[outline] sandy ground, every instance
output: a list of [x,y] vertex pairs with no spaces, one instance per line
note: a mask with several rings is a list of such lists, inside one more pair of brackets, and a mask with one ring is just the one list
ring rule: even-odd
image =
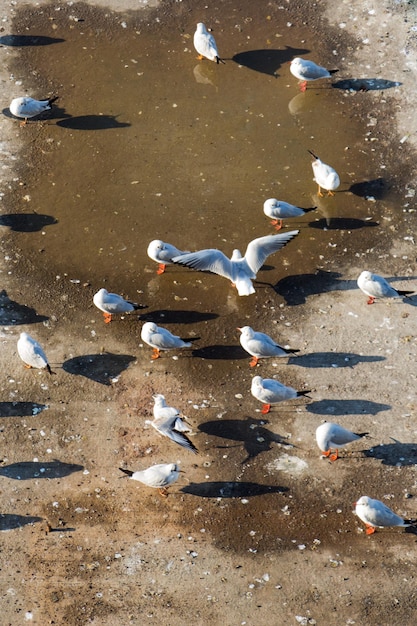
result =
[[[364,266],[396,278],[403,289],[416,281],[413,204],[415,181],[411,178],[399,187],[396,205],[388,206],[378,245],[356,256],[357,262],[336,272],[325,259],[319,271],[305,276],[296,293],[298,307],[283,307],[279,313],[293,345],[303,351],[293,364],[304,387],[312,389],[313,401],[275,410],[263,421],[250,396],[238,397],[239,420],[228,407],[228,398],[237,392],[237,374],[231,370],[229,381],[196,397],[192,383],[193,365],[167,361],[152,363],[143,351],[138,357],[129,344],[121,354],[117,323],[106,336],[106,354],[91,348],[97,380],[81,375],[71,384],[72,374],[82,372],[89,360],[77,360],[77,354],[88,354],[89,342],[73,329],[90,328],[88,318],[68,306],[64,296],[54,306],[62,343],[54,345],[50,362],[65,358],[66,366],[49,379],[43,372],[28,377],[17,358],[14,337],[19,318],[40,322],[49,302],[40,300],[36,313],[25,308],[31,282],[15,287],[5,258],[1,284],[7,292],[22,294],[17,303],[2,298],[2,440],[0,541],[3,554],[1,604],[4,624],[170,624],[284,625],[291,624],[413,624],[416,619],[416,535],[396,529],[380,531],[367,538],[359,521],[352,513],[352,503],[362,494],[382,499],[398,513],[417,518],[417,430],[414,423],[417,325],[414,317],[416,299],[368,305],[356,288],[356,278]],[[338,29],[349,32],[352,44],[336,58],[354,76],[403,82],[399,96],[373,90],[372,124],[382,146],[385,127],[397,125],[397,143],[384,148],[387,154],[403,159],[408,173],[415,139],[415,40],[412,8],[406,2],[327,1],[323,18],[314,20],[314,29],[337,42]],[[165,459],[165,441],[155,443],[154,433],[138,425],[138,417],[150,418],[149,396],[162,386],[172,403],[189,413],[200,455],[191,458],[187,451],[175,450],[175,456],[187,470],[166,499],[118,476],[120,463],[136,468]],[[335,465],[320,458],[314,439],[315,426],[327,417],[357,431],[368,430],[372,438],[352,446]],[[6,192],[20,148],[9,125],[2,119],[3,186]],[[7,35],[14,6],[1,2],[4,31]],[[238,363],[239,380],[250,381],[251,374],[244,359]],[[7,46],[0,48],[4,67],[13,52]],[[130,9],[132,2],[116,2],[111,8]],[[3,75],[4,92],[12,81]],[[185,397],[192,399],[187,411],[182,402]]]

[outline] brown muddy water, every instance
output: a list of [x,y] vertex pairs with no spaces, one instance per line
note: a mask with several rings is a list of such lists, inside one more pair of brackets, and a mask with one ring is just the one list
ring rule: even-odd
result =
[[[318,44],[317,36],[294,14],[262,2],[223,2],[218,9],[205,9],[203,2],[165,4],[155,11],[119,15],[78,4],[19,10],[13,33],[21,38],[9,70],[18,82],[13,97],[26,92],[36,98],[59,94],[58,106],[41,121],[31,121],[23,129],[12,119],[23,148],[18,178],[3,203],[3,228],[12,275],[29,285],[27,305],[44,314],[83,325],[101,317],[92,304],[92,295],[102,286],[148,306],[139,319],[152,319],[179,334],[196,338],[195,358],[181,358],[182,385],[189,374],[188,386],[224,397],[241,391],[249,387],[251,374],[239,345],[236,327],[246,324],[268,332],[270,324],[297,316],[297,304],[305,303],[314,289],[328,289],[356,255],[376,246],[375,231],[382,250],[387,228],[380,216],[394,211],[390,190],[395,181],[393,172],[387,173],[385,153],[377,149],[379,129],[375,131],[371,100],[366,92],[336,88],[339,78],[310,85],[303,95],[289,71],[289,61],[295,56],[306,56],[332,68],[338,65],[341,42],[335,37],[328,49]],[[274,232],[262,210],[264,200],[272,196],[305,208],[318,205],[317,211],[285,223],[285,229],[300,228],[300,235],[283,250],[271,257],[258,275],[255,296],[239,298],[226,279],[170,266],[164,275],[156,276],[156,264],[146,256],[147,244],[156,237],[188,250],[216,247],[229,254],[237,247],[244,251],[250,239]],[[250,428],[258,433],[260,445],[247,456],[252,459],[278,439],[262,427],[264,423],[244,415],[237,432],[233,423],[208,422],[200,429],[208,438],[215,437],[245,441]],[[334,198],[317,199],[308,148],[336,168],[342,183]],[[202,20],[212,28],[225,66],[198,60],[191,41],[196,22]],[[121,350],[137,352],[141,325],[133,318],[124,325],[111,324]],[[219,543],[246,549],[229,524],[234,514],[232,506],[214,521]],[[238,452],[228,453],[234,477],[242,476]],[[287,384],[303,385],[292,368],[285,371]],[[163,358],[152,366],[161,374],[167,366]],[[292,414],[288,409],[282,428],[290,430]],[[235,418],[245,413],[245,403],[236,405]],[[258,523],[268,525],[261,510]],[[341,73],[340,80],[352,78]]]

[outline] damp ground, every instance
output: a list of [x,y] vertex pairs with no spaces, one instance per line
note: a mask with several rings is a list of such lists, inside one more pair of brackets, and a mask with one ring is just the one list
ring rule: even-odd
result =
[[[369,308],[356,291],[356,275],[370,263],[385,275],[395,275],[402,286],[415,277],[412,196],[403,191],[408,173],[408,147],[399,140],[391,120],[402,77],[388,77],[376,85],[342,73],[301,93],[289,70],[289,60],[316,52],[321,16],[293,8],[227,1],[212,9],[200,3],[165,3],[159,9],[119,14],[78,4],[19,9],[13,27],[15,53],[9,70],[31,95],[59,95],[58,106],[43,121],[14,126],[22,157],[0,215],[8,274],[2,294],[2,340],[9,358],[2,387],[4,537],[19,533],[15,544],[4,545],[13,569],[5,599],[9,623],[24,623],[26,612],[33,623],[166,624],[267,624],[273,610],[278,623],[380,623],[388,611],[396,611],[396,623],[405,623],[414,601],[413,575],[407,569],[416,559],[414,536],[387,531],[367,540],[350,509],[360,495],[391,499],[400,513],[413,512],[417,450],[413,420],[415,396],[397,370],[398,354],[406,370],[414,361],[413,303]],[[156,237],[188,250],[216,247],[230,254],[256,237],[274,232],[261,208],[268,196],[316,210],[284,226],[301,232],[259,272],[255,295],[242,299],[224,278],[171,267],[160,277],[145,248]],[[249,391],[253,372],[239,344],[237,327],[248,324],[301,351],[299,357],[260,365],[256,373],[311,392],[312,400],[289,403],[263,417]],[[144,422],[151,417],[153,393],[162,393],[188,416],[200,454],[195,457],[161,438]],[[313,435],[318,423],[330,417],[355,430],[370,430],[373,439],[334,465],[320,459]],[[179,460],[185,473],[166,500],[119,475],[121,464],[134,469]],[[193,350],[151,362],[149,349],[141,344],[140,329],[145,320],[152,320],[193,341]],[[15,341],[23,328],[42,341],[56,375],[23,371],[15,356]],[[140,313],[105,325],[91,298],[101,286],[143,304]],[[317,197],[308,148],[341,173],[341,186],[333,199]],[[191,43],[196,21],[212,26],[225,66],[197,60]],[[343,67],[350,36],[329,31],[319,52],[327,67]],[[372,576],[379,580],[378,595],[364,584]]]

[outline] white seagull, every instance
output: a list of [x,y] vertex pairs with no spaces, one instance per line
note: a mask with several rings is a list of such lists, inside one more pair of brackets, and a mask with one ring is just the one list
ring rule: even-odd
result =
[[174,246],[168,243],[164,242],[160,240],[154,240],[149,243],[147,250],[147,255],[153,260],[158,263],[157,275],[164,273],[167,264],[171,264],[171,261],[174,256],[178,256],[186,253],[186,251],[182,251],[178,249]]
[[239,250],[235,249],[230,259],[226,257],[224,253],[216,249],[208,249],[173,257],[172,262],[197,270],[212,272],[228,279],[235,285],[240,296],[247,296],[256,292],[251,281],[256,279],[257,273],[264,263],[268,256],[281,249],[298,234],[300,230],[295,230],[287,233],[266,236],[255,239],[248,244],[244,258]]
[[51,374],[55,373],[51,369],[46,356],[40,344],[26,332],[22,332],[17,343],[17,348],[19,356],[27,368],[45,369]]
[[195,31],[193,40],[194,46],[199,56],[198,57],[201,61],[204,57],[219,64],[220,62],[224,64],[224,61],[220,58],[215,40],[212,34],[208,32],[204,23],[198,23]]
[[93,302],[97,308],[103,312],[104,322],[109,324],[112,320],[112,315],[119,314],[129,313],[140,308],[140,305],[130,301],[126,300],[120,295],[113,293],[109,293],[106,289],[102,288],[93,297]]
[[166,329],[158,326],[153,322],[146,322],[143,326],[141,332],[141,339],[154,349],[151,358],[156,360],[160,355],[161,350],[167,351],[168,350],[184,348],[188,348],[192,346],[191,342],[185,342],[178,336],[174,335]]
[[301,81],[300,86],[300,90],[304,92],[307,86],[307,82],[329,77],[338,71],[337,69],[329,70],[311,61],[297,57],[293,59],[290,65],[290,72]]
[[408,520],[404,519],[395,513],[381,501],[366,496],[362,496],[354,504],[355,508],[355,512],[361,521],[365,523],[366,527],[366,534],[373,534],[375,531],[375,527],[381,527],[379,528],[396,526],[407,527],[415,524],[415,520]]
[[322,197],[323,195],[321,188],[327,191],[327,195],[331,196],[334,195],[334,191],[340,186],[340,179],[335,169],[321,161],[312,151],[308,150],[308,151],[314,158],[312,165],[314,176],[314,180],[318,186],[318,196]]
[[311,390],[298,391],[291,387],[287,386],[274,379],[264,379],[260,376],[256,376],[252,379],[251,392],[253,396],[264,404],[261,413],[265,414],[269,412],[272,405],[287,400],[293,399],[302,396],[308,396]]
[[357,283],[362,292],[369,297],[367,304],[373,304],[376,298],[394,298],[407,297],[414,293],[414,291],[402,290],[396,290],[382,277],[365,270],[358,276]]
[[[361,433],[355,433],[335,423],[325,422],[316,428],[316,438],[317,444],[323,455],[330,458],[331,461],[335,461],[338,457],[338,449],[369,434],[367,432]],[[336,449],[334,453],[331,452],[332,448]]]
[[154,465],[144,470],[134,471],[122,468],[118,468],[133,480],[139,481],[149,487],[158,488],[160,494],[167,497],[167,487],[173,483],[178,479],[180,471],[177,464],[173,463],[163,464]]
[[38,115],[52,108],[52,104],[58,99],[58,96],[49,99],[37,100],[26,96],[24,97],[19,97],[12,100],[9,107],[10,113],[16,117],[25,119],[23,120],[22,125],[26,124],[28,118],[36,117]]
[[307,208],[309,209],[303,209],[283,201],[280,201],[274,198],[270,198],[264,202],[263,209],[264,214],[271,219],[271,224],[274,225],[277,231],[282,228],[284,218],[288,218],[299,217],[317,208],[318,207]]
[[281,346],[274,341],[271,337],[264,333],[255,331],[249,326],[245,326],[237,328],[241,332],[240,339],[240,343],[245,351],[249,353],[253,357],[250,362],[250,366],[255,368],[260,358],[283,357],[299,352],[299,350],[288,349]]
[[195,446],[184,433],[192,430],[185,424],[179,411],[175,408],[167,405],[164,395],[160,394],[153,395],[154,403],[153,412],[154,420],[146,422],[153,426],[159,433],[170,438],[171,440],[194,453],[199,453]]

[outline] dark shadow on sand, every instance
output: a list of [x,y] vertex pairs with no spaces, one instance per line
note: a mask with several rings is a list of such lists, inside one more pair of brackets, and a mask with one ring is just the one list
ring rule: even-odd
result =
[[0,37],[0,45],[3,46],[19,47],[32,46],[42,46],[56,44],[65,42],[65,39],[46,36],[40,35],[4,35]]
[[390,187],[387,181],[383,177],[379,177],[379,178],[366,181],[357,182],[352,184],[349,188],[350,192],[357,196],[366,198],[367,197],[372,197],[378,200],[382,200],[388,191],[389,191]]
[[42,412],[44,410],[48,408],[48,405],[40,404],[33,402],[0,402],[0,418],[12,417],[35,416]]
[[22,527],[26,525],[31,524],[42,521],[43,518],[35,516],[24,515],[10,514],[0,514],[0,531],[6,531],[11,530]]
[[375,415],[380,412],[390,410],[391,406],[389,405],[361,399],[346,400],[324,399],[320,401],[314,401],[307,405],[306,406],[306,410],[311,413],[321,415],[331,415],[335,416],[348,415]]
[[298,356],[291,356],[288,360],[288,364],[309,368],[330,368],[353,367],[361,363],[379,362],[385,360],[385,357],[373,355],[365,356],[354,353],[334,352],[315,352],[317,353],[306,354]]
[[[242,442],[248,456],[241,462],[245,463],[262,453],[272,449],[271,444],[275,444],[293,447],[288,440],[273,432],[265,428],[265,424],[269,424],[268,420],[264,420],[248,417],[244,419],[233,420],[227,419],[209,421],[202,424],[198,427],[200,431],[211,436],[234,441]],[[216,447],[223,447],[219,445]]]
[[36,232],[40,231],[46,227],[58,223],[58,220],[52,216],[34,213],[26,214],[20,213],[22,214],[15,213],[17,214],[4,214],[0,215],[0,226],[4,226],[9,227],[11,231],[22,232]]
[[119,122],[117,119],[118,116],[108,115],[85,115],[83,116],[70,116],[57,122],[57,126],[68,129],[75,130],[85,130],[90,131],[101,130],[105,130],[117,128],[123,128],[131,126],[131,124],[127,122]]
[[349,79],[339,80],[332,83],[333,88],[352,91],[361,91],[384,90],[397,87],[403,84],[400,82],[377,78],[353,78]]
[[19,462],[0,467],[0,476],[11,478],[17,480],[26,480],[43,478],[54,479],[62,478],[76,472],[83,471],[84,466],[76,464],[66,463],[56,460],[45,462]]
[[111,353],[103,353],[99,354],[94,354],[75,357],[64,362],[62,366],[65,372],[75,375],[83,376],[101,384],[106,385],[112,385],[112,378],[117,378],[123,371],[127,369],[130,363],[136,360],[136,357],[129,355],[118,355]]
[[250,357],[239,345],[213,345],[193,350],[192,355],[199,358],[217,360],[242,360]]
[[288,488],[279,486],[266,485],[250,482],[237,482],[235,481],[221,482],[212,481],[203,483],[192,483],[179,489],[184,493],[196,496],[210,498],[238,498],[259,496],[274,493],[284,493],[288,491]]
[[342,274],[338,272],[326,271],[319,269],[314,273],[288,276],[282,279],[273,287],[276,293],[280,295],[284,298],[287,305],[294,306],[304,304],[309,296],[328,292],[354,289],[358,289],[356,280],[350,280],[342,279]]
[[373,458],[382,461],[382,465],[397,466],[404,466],[417,465],[417,443],[406,443],[396,442],[394,443],[377,445],[363,451],[364,455],[369,458]]
[[235,54],[231,59],[236,63],[255,71],[275,77],[279,76],[278,71],[282,65],[289,62],[295,57],[306,54],[310,51],[306,49],[286,47],[285,49],[265,49],[251,50]]
[[347,230],[347,231],[379,226],[379,223],[374,221],[368,220],[370,221],[354,218],[333,217],[329,218],[322,218],[309,223],[309,227],[312,228],[324,230]]
[[173,310],[164,309],[142,314],[139,317],[140,321],[146,322],[151,321],[161,325],[168,324],[194,324],[215,319],[219,317],[218,314],[206,312],[179,310]]
[[2,290],[0,293],[0,325],[13,325],[32,324],[47,321],[49,318],[43,315],[38,315],[34,309],[11,300],[7,294],[6,290]]

